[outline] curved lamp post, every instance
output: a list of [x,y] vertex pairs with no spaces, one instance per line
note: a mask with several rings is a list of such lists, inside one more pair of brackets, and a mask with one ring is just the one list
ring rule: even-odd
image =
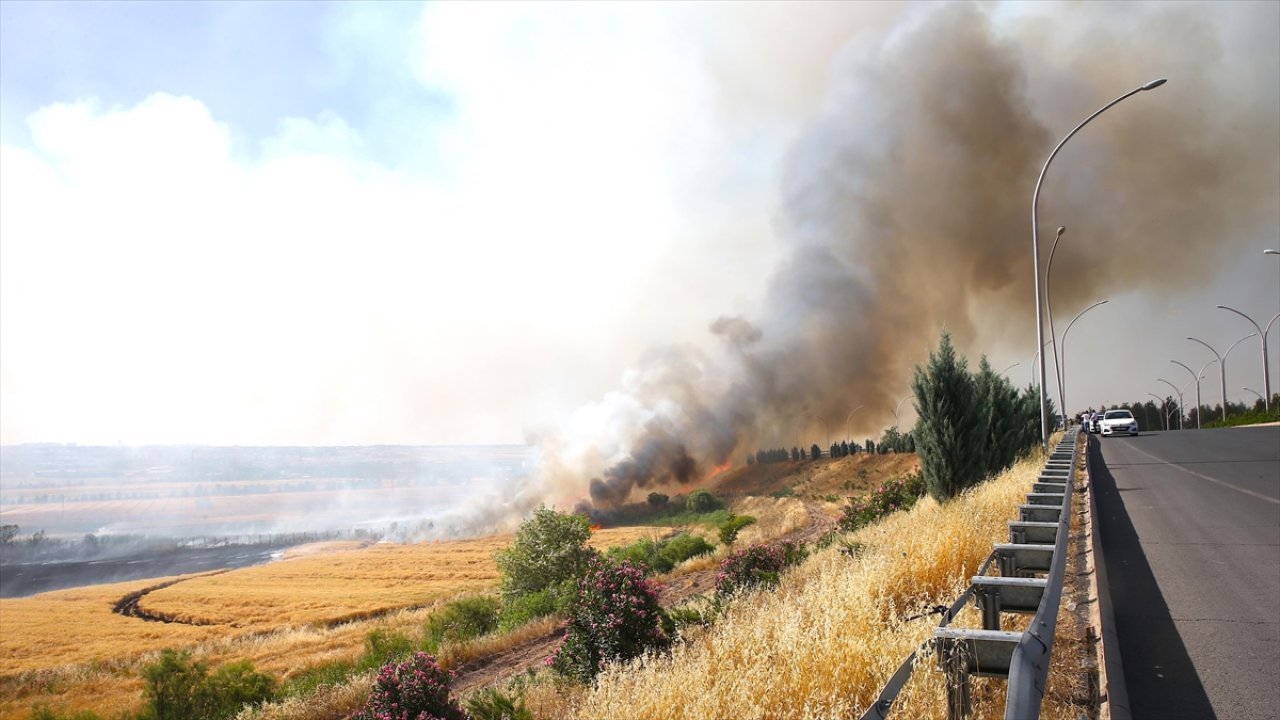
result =
[[1179,430],[1184,429],[1183,420],[1183,416],[1185,408],[1185,403],[1183,397],[1183,390],[1179,390],[1174,384],[1167,380],[1162,378],[1157,378],[1157,380],[1170,386],[1178,396],[1179,412]]
[[1268,254],[1273,255],[1280,255],[1280,250],[1270,249],[1264,249],[1263,253],[1264,255]]
[[1055,374],[1059,397],[1059,411],[1065,420],[1066,415],[1065,394],[1063,388],[1063,371],[1060,363],[1052,312],[1051,303],[1051,291],[1050,284],[1052,264],[1058,243],[1065,231],[1065,226],[1060,226],[1057,231],[1046,265],[1044,282],[1045,286],[1044,295],[1046,307],[1046,313],[1050,328],[1050,343],[1054,358]]
[[1200,408],[1202,404],[1200,388],[1200,381],[1203,377],[1204,370],[1211,364],[1217,360],[1211,360],[1203,366],[1199,374],[1194,371],[1188,366],[1176,360],[1169,361],[1185,369],[1192,374],[1193,378],[1196,383],[1197,395],[1196,393],[1197,404],[1196,408],[1197,412],[1196,422],[1196,428],[1200,430],[1201,418],[1201,413]]
[[1254,390],[1250,388],[1246,387],[1242,387],[1241,389],[1248,392],[1252,393],[1256,396],[1265,401],[1265,398],[1261,394]]
[[[1062,338],[1061,361],[1059,380],[1059,386],[1060,402],[1062,406],[1060,410],[1065,418],[1067,414],[1065,398],[1065,355],[1067,334],[1076,321],[1087,312],[1101,305],[1108,303],[1110,300],[1102,300],[1091,305],[1083,310],[1075,316],[1064,331]],[[1046,300],[1048,295],[1046,286]]]
[[[1030,383],[1032,387],[1036,387],[1036,367],[1040,365],[1039,360],[1041,356],[1043,348],[1049,345],[1049,341],[1042,341],[1041,345],[1041,349],[1036,351],[1032,361],[1032,371]],[[1043,381],[1043,368],[1041,365],[1041,378]]]
[[1020,365],[1020,362],[1016,362],[1007,367],[999,373],[1001,377],[1008,373],[1009,370]]
[[1254,326],[1261,338],[1261,345],[1263,372],[1264,406],[1265,411],[1270,412],[1269,400],[1271,393],[1269,370],[1268,348],[1267,335],[1274,324],[1280,317],[1280,312],[1269,321],[1265,329],[1261,328],[1251,317],[1236,309],[1225,305],[1217,305],[1216,308],[1227,310],[1243,317]]
[[[1046,160],[1037,181],[1033,195],[1032,210],[1033,241],[1032,245],[1037,341],[1038,348],[1043,345],[1043,316],[1041,306],[1040,273],[1038,227],[1038,204],[1041,188],[1049,166],[1062,147],[1078,132],[1096,117],[1120,102],[1135,94],[1156,88],[1164,84],[1168,80],[1161,78],[1149,82],[1122,95],[1104,106],[1086,118],[1063,138],[1053,150]],[[1040,383],[1040,409],[1042,436],[1042,449],[1047,452],[1048,426],[1044,389],[1045,379],[1045,362],[1042,354],[1038,367]]]
[[895,423],[895,427],[899,427],[899,410],[902,404],[907,400],[913,397],[913,394],[909,394],[903,397],[897,404],[894,409]]
[[[1160,406],[1157,406],[1157,410],[1166,403],[1166,398],[1161,397],[1152,393],[1148,393],[1148,395],[1156,399],[1160,402]],[[1169,414],[1166,408],[1164,413],[1165,423],[1165,430],[1167,431],[1169,428]]]
[[1232,349],[1248,338],[1256,336],[1254,334],[1249,334],[1232,344],[1226,353],[1219,355],[1215,349],[1204,341],[1193,337],[1187,337],[1188,340],[1197,342],[1209,349],[1216,357],[1220,367],[1221,386],[1222,396],[1222,416],[1225,423],[1227,416],[1227,399],[1225,379],[1225,360]]
[[852,410],[847,417],[846,422],[846,442],[851,440],[850,429],[850,421],[854,414],[864,407],[864,405],[860,405]]

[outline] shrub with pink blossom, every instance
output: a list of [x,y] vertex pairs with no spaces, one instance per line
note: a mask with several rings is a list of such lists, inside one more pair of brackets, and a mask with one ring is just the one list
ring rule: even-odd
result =
[[548,660],[548,664],[562,674],[588,682],[594,679],[606,663],[627,661],[639,656],[648,649],[666,647],[669,643],[669,620],[660,605],[655,587],[645,577],[644,569],[628,561],[613,564],[602,560],[593,560],[585,576],[578,581],[577,593],[572,602],[566,636],[559,648]]
[[793,541],[786,540],[775,543],[758,544],[733,552],[721,562],[716,577],[716,595],[723,597],[744,589],[760,586],[772,587],[776,585],[782,570],[801,561],[806,555],[804,545]]
[[383,665],[379,671],[372,691],[364,707],[353,716],[351,720],[467,720],[467,716],[458,703],[448,697],[454,673],[442,669],[433,657],[422,652],[418,652],[403,662]]
[[925,492],[925,485],[922,477],[918,472],[902,477],[888,480],[870,494],[851,499],[845,508],[839,523],[840,529],[850,533],[893,512],[910,509]]

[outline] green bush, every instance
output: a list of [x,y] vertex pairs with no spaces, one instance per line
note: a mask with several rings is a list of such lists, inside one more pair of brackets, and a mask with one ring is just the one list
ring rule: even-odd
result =
[[488,595],[476,595],[452,601],[430,616],[424,624],[424,638],[428,651],[437,652],[441,646],[447,643],[461,643],[490,633],[498,628],[500,611],[503,605],[498,597]]
[[383,628],[377,628],[367,634],[365,640],[365,654],[361,663],[361,669],[370,669],[379,667],[386,663],[399,660],[407,657],[415,651],[414,643],[408,636]]
[[705,489],[698,489],[689,494],[686,500],[686,507],[688,511],[695,513],[707,513],[724,507],[724,503],[709,491]]
[[627,661],[637,657],[650,648],[665,647],[669,642],[668,626],[670,622],[660,606],[656,590],[645,578],[643,569],[628,562],[614,564],[594,560],[588,572],[578,583],[578,592],[570,611],[570,618],[565,638],[548,663],[560,674],[587,682],[593,680],[606,663]]
[[385,664],[379,671],[372,690],[364,706],[352,716],[352,720],[467,720],[466,714],[454,699],[449,696],[453,673],[440,668],[434,657],[422,652],[417,652],[403,662]]
[[772,587],[777,585],[781,573],[784,569],[801,561],[807,555],[803,545],[792,541],[782,541],[771,544],[756,544],[732,553],[722,561],[716,576],[716,595],[722,597],[729,596],[739,591],[755,587]]
[[270,700],[275,696],[276,684],[274,678],[254,671],[250,662],[244,661],[221,666],[213,674],[209,673],[207,664],[192,659],[189,652],[165,649],[158,661],[143,668],[144,694],[147,706],[143,716],[153,720],[219,720],[233,716],[245,705]]
[[733,544],[736,540],[738,532],[743,528],[756,523],[756,518],[752,516],[746,515],[739,516],[735,515],[731,515],[731,517],[719,527],[719,537],[722,544],[729,545]]
[[562,587],[548,589],[518,596],[504,601],[498,620],[498,629],[504,632],[520,627],[536,619],[567,610],[568,604],[572,597],[573,585],[567,584]]
[[650,492],[647,497],[647,501],[650,506],[657,508],[664,508],[668,503],[670,498],[667,494],[656,492]]
[[693,557],[709,553],[715,549],[703,537],[684,533],[680,533],[662,543],[659,553],[673,567]]
[[519,696],[513,698],[494,688],[486,688],[478,692],[467,700],[466,708],[472,720],[534,720],[533,714],[525,705],[523,698]]
[[505,600],[548,589],[581,576],[590,561],[599,554],[586,545],[590,535],[590,528],[587,518],[578,514],[558,512],[544,506],[535,510],[532,516],[521,525],[511,546],[495,553],[495,560],[502,578],[501,591]]
[[605,555],[611,560],[618,562],[626,561],[643,568],[647,574],[666,572],[672,569],[675,565],[660,554],[660,544],[652,540],[642,539],[628,545],[611,547]]
[[354,662],[337,660],[306,668],[292,675],[286,682],[286,686],[282,689],[281,694],[290,697],[307,695],[324,685],[335,686],[344,684],[354,675],[358,672],[379,666],[374,664],[367,667],[359,666]]

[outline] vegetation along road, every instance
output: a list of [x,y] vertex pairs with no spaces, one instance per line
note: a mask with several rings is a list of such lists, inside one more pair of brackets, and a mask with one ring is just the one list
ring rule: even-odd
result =
[[1091,438],[1090,457],[1099,516],[1096,520],[1105,558],[1131,712],[1134,718],[1218,718],[1234,720],[1276,718],[1280,702],[1280,427],[1154,432],[1131,438]]

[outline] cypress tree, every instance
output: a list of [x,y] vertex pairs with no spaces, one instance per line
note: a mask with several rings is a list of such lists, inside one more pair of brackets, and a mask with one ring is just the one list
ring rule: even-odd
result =
[[957,356],[948,333],[943,332],[937,352],[931,353],[926,368],[916,367],[912,383],[919,418],[914,431],[922,473],[928,492],[939,501],[947,500],[981,481],[986,476],[987,462],[984,456],[988,433],[989,417],[973,376],[967,371],[967,363],[962,356]]

